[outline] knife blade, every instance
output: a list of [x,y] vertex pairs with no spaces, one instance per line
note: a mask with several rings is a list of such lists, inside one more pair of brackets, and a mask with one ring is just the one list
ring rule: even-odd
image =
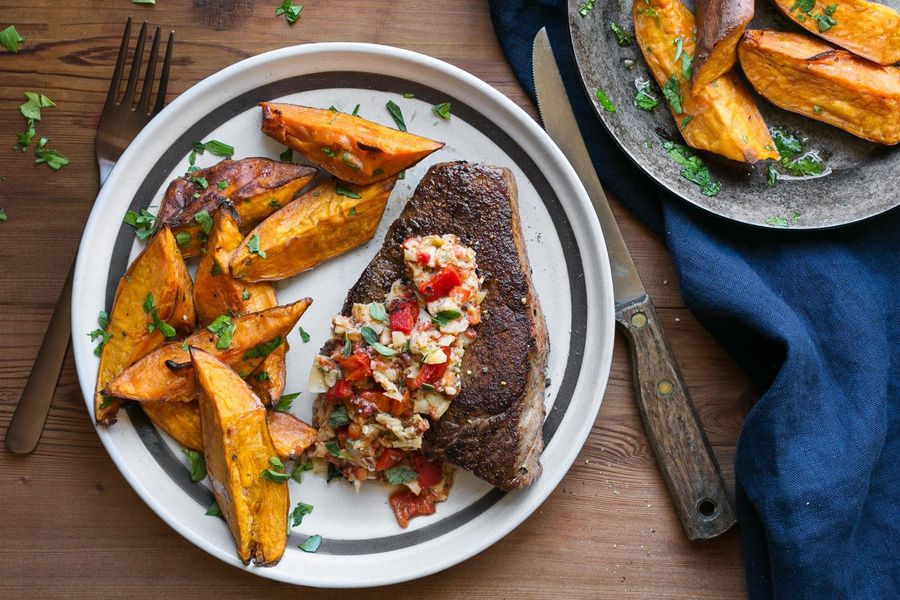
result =
[[539,112],[546,130],[570,163],[581,180],[597,214],[610,258],[617,324],[623,329],[631,350],[635,396],[649,441],[683,527],[689,539],[707,539],[725,533],[736,520],[733,506],[718,464],[683,380],[651,299],[645,289],[617,224],[582,137],[545,29],[541,29],[535,38],[533,49],[533,73]]

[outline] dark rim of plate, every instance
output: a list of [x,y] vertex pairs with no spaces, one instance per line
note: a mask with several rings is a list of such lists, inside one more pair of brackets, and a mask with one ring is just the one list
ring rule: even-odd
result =
[[[538,192],[550,214],[564,251],[572,301],[571,335],[567,366],[554,403],[546,418],[542,432],[545,445],[552,439],[568,409],[583,362],[587,319],[587,298],[580,251],[570,223],[560,200],[540,169],[524,150],[507,133],[464,102],[443,92],[402,78],[359,72],[334,71],[297,76],[269,83],[244,93],[217,107],[187,129],[160,157],[146,175],[128,209],[136,211],[149,206],[157,192],[183,157],[189,153],[193,142],[204,138],[219,126],[263,101],[309,90],[350,87],[394,93],[414,93],[416,98],[435,104],[450,101],[453,108],[453,118],[462,119],[487,136],[517,164]],[[364,539],[323,539],[317,554],[358,556],[387,552],[417,545],[451,532],[485,512],[507,494],[503,490],[493,489],[468,506],[447,517],[414,530],[384,537]],[[204,486],[191,481],[189,470],[173,452],[137,404],[133,403],[126,408],[132,424],[144,445],[159,465],[180,488],[198,504],[197,516],[201,518],[214,499],[212,493]],[[120,278],[125,272],[134,238],[134,229],[123,223],[118,232],[107,276],[106,305],[110,307]],[[291,532],[287,548],[295,550],[309,536]]]

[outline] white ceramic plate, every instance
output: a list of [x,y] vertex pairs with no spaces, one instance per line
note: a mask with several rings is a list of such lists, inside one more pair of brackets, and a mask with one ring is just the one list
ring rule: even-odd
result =
[[[282,562],[272,568],[244,567],[237,557],[229,530],[221,519],[203,516],[213,497],[204,484],[192,484],[180,449],[165,435],[157,432],[137,408],[120,411],[118,423],[97,432],[117,466],[142,499],[180,534],[222,561],[267,577],[297,584],[328,587],[362,587],[410,580],[450,567],[485,549],[523,522],[548,496],[572,464],[593,425],[607,381],[613,348],[613,303],[609,264],[599,225],[584,190],[569,164],[543,130],[524,112],[484,82],[446,63],[412,52],[379,45],[328,43],[284,48],[240,62],[206,79],[180,96],[147,126],[120,159],[102,190],[85,229],[78,256],[72,306],[74,350],[79,378],[89,411],[98,364],[88,332],[95,328],[98,311],[109,310],[116,283],[142,245],[122,220],[128,208],[157,207],[168,181],[185,172],[192,141],[216,139],[236,146],[235,158],[254,156],[277,157],[284,148],[260,133],[259,100],[276,100],[350,111],[359,103],[361,116],[393,127],[385,105],[389,99],[401,106],[409,131],[448,143],[445,148],[407,172],[395,189],[375,239],[353,251],[277,286],[282,304],[309,295],[315,302],[300,322],[313,338],[307,345],[291,333],[286,392],[303,392],[292,412],[309,421],[312,397],[305,389],[309,366],[348,290],[381,245],[384,234],[430,164],[456,159],[510,167],[518,183],[521,216],[535,283],[551,335],[543,475],[528,489],[505,494],[467,473],[460,473],[448,500],[431,516],[414,519],[407,530],[399,529],[387,502],[389,486],[369,482],[358,495],[344,482],[307,472],[301,484],[290,482],[291,501],[312,503],[316,509],[291,534]],[[298,550],[298,544],[315,533],[324,539],[315,555]],[[451,101],[454,116],[448,121],[433,115],[431,105]],[[205,167],[219,159],[208,154],[197,159]]]

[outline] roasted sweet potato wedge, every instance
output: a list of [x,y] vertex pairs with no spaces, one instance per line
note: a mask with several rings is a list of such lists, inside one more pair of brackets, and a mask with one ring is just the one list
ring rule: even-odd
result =
[[695,54],[693,35],[695,24],[694,15],[678,0],[635,0],[632,11],[637,42],[652,73],[669,101],[669,108],[683,137],[689,146],[718,154],[732,160],[750,163],[779,156],[765,123],[749,93],[733,73],[726,73],[708,85],[698,94],[693,94],[685,70],[683,61],[674,62],[678,47],[690,56]]
[[204,456],[212,490],[222,513],[233,535],[240,559],[246,564],[254,562],[256,566],[271,566],[279,561],[286,547],[287,535],[286,519],[289,502],[289,491],[285,481],[277,482],[261,476],[273,468],[269,460],[278,457],[268,429],[265,408],[246,383],[227,365],[210,354],[196,348],[191,348],[190,355],[200,394],[199,399]]
[[262,310],[276,306],[277,300],[274,288],[269,284],[234,281],[230,273],[230,261],[234,252],[240,245],[244,238],[239,229],[237,221],[230,211],[223,208],[215,212],[212,217],[212,226],[208,235],[207,252],[201,256],[195,278],[194,289],[194,302],[199,323],[204,327],[221,315],[237,316]]
[[731,70],[737,58],[737,46],[741,36],[754,15],[754,0],[696,0],[697,22],[696,54],[693,58],[692,94],[698,94],[714,80]]
[[282,460],[293,459],[297,458],[317,440],[317,429],[307,424],[291,414],[285,412],[270,410],[267,414],[267,424],[278,455]]
[[776,4],[782,12],[798,24],[813,33],[856,54],[883,65],[891,65],[900,62],[900,14],[891,8],[882,4],[865,0],[807,0],[803,1],[791,0],[774,0]]
[[308,159],[342,180],[361,185],[366,185],[389,178],[414,165],[435,151],[443,147],[443,143],[386,127],[354,115],[327,110],[294,105],[262,102],[262,132],[302,154]]
[[774,31],[748,30],[739,47],[740,62],[747,79],[761,95],[781,108],[833,125],[864,139],[890,145],[900,143],[900,69],[892,66],[881,66],[808,36]]
[[250,229],[266,217],[292,200],[302,188],[310,182],[317,171],[311,167],[275,161],[265,158],[246,158],[239,160],[226,159],[208,168],[199,170],[186,177],[180,177],[171,182],[164,195],[156,221],[157,226],[169,226],[175,234],[190,235],[189,239],[180,245],[184,257],[198,256],[205,244],[201,225],[194,219],[200,210],[212,214],[221,205],[230,200],[245,231]]
[[289,346],[286,341],[269,354],[247,379],[253,390],[267,406],[273,407],[278,403],[284,391],[286,379],[286,370],[285,359]]
[[197,401],[189,402],[173,402],[143,403],[141,407],[147,416],[156,426],[164,431],[183,447],[197,451],[203,451],[199,406]]
[[109,316],[108,330],[110,337],[102,349],[95,392],[95,419],[99,424],[113,424],[119,405],[118,399],[105,397],[103,391],[109,382],[135,361],[162,345],[165,340],[164,332],[153,323],[159,321],[183,333],[192,331],[195,320],[191,279],[171,231],[166,226],[152,237],[145,248],[135,259],[119,282]]
[[381,219],[396,178],[392,178],[366,186],[345,185],[333,179],[323,183],[268,218],[251,231],[231,259],[231,273],[234,278],[243,281],[273,281],[282,280],[312,268],[318,264],[363,244],[373,236]]
[[211,353],[245,377],[254,371],[267,355],[283,344],[285,338],[311,303],[311,299],[307,298],[289,305],[277,307],[233,319],[234,330],[231,334],[230,344],[224,348],[217,348],[223,338],[205,328],[190,336],[183,342],[170,343],[147,355],[132,365],[108,384],[105,394],[116,398],[146,402],[188,402],[197,398],[197,393],[187,347],[192,346]]

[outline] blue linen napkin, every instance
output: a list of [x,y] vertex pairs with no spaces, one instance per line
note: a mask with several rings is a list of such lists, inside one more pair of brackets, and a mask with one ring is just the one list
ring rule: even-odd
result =
[[[735,455],[737,509],[750,598],[900,598],[900,324],[900,209],[852,226],[821,232],[772,231],[749,227],[708,215],[663,191],[632,164],[601,125],[583,89],[570,46],[564,0],[491,0],[491,14],[498,38],[523,87],[534,97],[531,65],[532,41],[539,28],[546,25],[578,120],[601,180],[612,193],[666,240],[676,266],[684,302],[765,393],[747,415]],[[885,194],[900,194],[900,189],[884,189]]]

